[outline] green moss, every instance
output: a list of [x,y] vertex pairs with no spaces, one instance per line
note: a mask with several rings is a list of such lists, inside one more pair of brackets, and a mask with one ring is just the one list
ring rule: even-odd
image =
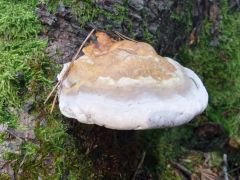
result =
[[192,48],[186,47],[181,52],[179,57],[184,65],[194,70],[202,79],[209,93],[209,106],[206,113],[209,120],[222,124],[229,133],[233,136],[240,137],[240,115],[239,111],[240,99],[240,60],[240,53],[239,49],[240,45],[240,27],[239,12],[235,12],[231,14],[227,12],[226,6],[227,6],[226,2],[221,4],[222,10],[222,19],[220,28],[221,32],[219,38],[219,46],[212,46],[210,42],[211,38],[210,30],[212,22],[205,21],[205,27],[200,37],[200,42],[197,46]]
[[[0,3],[0,69],[1,72],[0,77],[0,106],[4,108],[0,110],[0,122],[7,122],[12,125],[16,122],[16,118],[10,113],[9,107],[19,107],[23,91],[23,86],[28,86],[33,80],[39,83],[50,83],[45,73],[44,63],[48,62],[44,58],[44,50],[47,44],[47,42],[37,38],[37,35],[40,31],[40,25],[34,12],[34,7],[31,1],[31,4],[21,1],[7,1],[1,0]],[[38,68],[37,68],[32,64],[37,64]],[[20,73],[22,77],[19,77]]]
[[145,26],[144,24],[144,28],[143,37],[146,42],[150,43],[150,44],[154,42],[154,37],[149,31],[146,24]]
[[8,174],[4,173],[0,174],[0,179],[3,180],[11,180],[11,178]]
[[97,15],[98,15],[100,10],[97,8],[95,8],[94,3],[90,1],[74,1],[76,2],[70,1],[66,1],[65,4],[69,5],[71,8],[71,10],[74,15],[78,20],[79,23],[82,28],[87,22],[92,22]]
[[[71,12],[78,21],[81,27],[82,27],[88,23],[92,23],[92,25],[97,25],[98,27],[99,23],[96,21],[101,17],[107,18],[108,23],[103,27],[99,27],[101,28],[105,28],[101,30],[105,30],[108,31],[113,30],[113,27],[121,27],[122,24],[127,18],[128,11],[124,4],[123,5],[117,4],[113,5],[113,11],[115,12],[110,12],[102,9],[96,6],[95,1],[89,0],[63,0],[65,1],[61,1],[67,6],[71,8]],[[56,9],[60,1],[50,1],[48,5],[49,9],[53,11],[53,12],[57,10]]]
[[170,163],[171,160],[177,159],[184,156],[188,153],[185,144],[192,135],[193,131],[191,130],[193,126],[193,125],[189,124],[191,125],[187,125],[179,127],[166,129],[152,130],[147,131],[143,133],[145,142],[149,147],[149,153],[151,153],[154,159],[155,158],[156,158],[157,162],[150,162],[150,164],[147,164],[147,167],[152,167],[151,171],[152,171],[154,176],[157,176],[154,178],[166,177],[170,177],[171,172]]
[[[0,109],[0,124],[4,123],[11,127],[20,128],[18,120],[19,117],[15,114],[14,109],[19,109],[27,98],[31,97],[35,99],[33,113],[36,117],[36,123],[39,124],[35,129],[37,138],[33,141],[26,141],[21,145],[21,155],[8,152],[4,153],[4,158],[8,160],[12,160],[16,161],[14,168],[15,173],[19,175],[18,179],[36,179],[39,177],[51,179],[62,179],[65,175],[74,179],[79,179],[83,177],[93,177],[91,163],[84,155],[81,150],[76,147],[74,138],[68,135],[66,131],[67,127],[62,121],[62,117],[59,114],[59,110],[50,116],[45,110],[49,109],[50,103],[44,106],[43,102],[50,91],[52,86],[54,77],[57,73],[58,67],[49,60],[44,53],[47,46],[47,41],[43,40],[38,37],[42,27],[38,21],[35,12],[36,5],[39,1],[29,1],[25,0],[19,1],[10,1],[0,0],[0,72],[0,107],[4,107]],[[38,118],[40,113],[46,120],[46,124],[44,127],[40,126]],[[5,136],[1,134],[0,138],[1,144],[5,140]]]
[[[200,77],[207,88],[209,95],[209,105],[206,111],[203,115],[199,116],[192,122],[183,126],[169,129],[149,131],[145,133],[145,140],[150,146],[149,152],[158,160],[147,165],[147,167],[153,167],[152,171],[156,176],[160,175],[164,179],[175,179],[172,170],[169,166],[169,162],[172,160],[179,162],[189,169],[194,170],[194,163],[202,164],[200,156],[198,160],[189,164],[184,164],[180,159],[189,154],[193,141],[189,141],[193,138],[194,129],[200,123],[208,121],[218,122],[222,125],[229,135],[239,139],[240,137],[240,113],[239,109],[240,105],[240,53],[239,49],[240,45],[240,25],[239,12],[229,12],[228,9],[227,1],[222,1],[221,8],[221,12],[222,20],[220,25],[219,46],[212,46],[210,42],[212,38],[210,31],[213,22],[207,20],[204,22],[203,31],[200,36],[200,43],[193,47],[185,46],[180,52],[178,57],[183,65],[195,71]],[[228,154],[229,162],[239,162],[239,158],[236,153],[224,152],[226,149],[215,149],[213,153],[214,155],[213,162],[214,166],[220,166],[221,164],[223,152]],[[176,14],[177,17],[171,17],[178,21],[180,17]]]
[[[41,27],[35,15],[34,14],[34,9],[32,8],[32,4],[24,3],[22,2],[24,1],[7,1],[1,0],[0,3],[0,35],[1,39],[9,40],[10,39],[24,39],[32,37],[36,37],[39,32],[41,28]],[[31,10],[33,11],[29,11],[29,7]]]
[[49,121],[47,122],[46,127],[43,127],[36,129],[37,134],[38,144],[27,142],[22,146],[22,153],[20,157],[18,157],[18,162],[14,169],[18,172],[20,168],[22,172],[20,179],[24,179],[28,178],[35,179],[40,176],[46,178],[61,179],[66,175],[71,177],[77,179],[84,177],[90,178],[93,177],[91,163],[81,152],[75,145],[73,138],[69,136],[66,132],[66,126],[60,121],[48,117]]

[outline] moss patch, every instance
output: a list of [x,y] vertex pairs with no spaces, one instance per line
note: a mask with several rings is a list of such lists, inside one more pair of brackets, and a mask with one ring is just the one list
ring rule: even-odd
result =
[[[202,142],[195,140],[195,128],[201,124],[207,122],[212,122],[220,124],[224,128],[224,133],[228,134],[231,138],[235,138],[239,140],[240,136],[240,111],[239,107],[240,103],[240,53],[239,49],[240,45],[240,25],[239,12],[229,12],[227,1],[222,1],[220,5],[222,18],[220,26],[219,45],[215,46],[211,45],[212,36],[210,31],[213,23],[211,20],[205,20],[202,33],[200,35],[200,42],[194,47],[186,45],[179,53],[178,58],[183,65],[195,71],[201,78],[206,87],[209,94],[209,105],[206,112],[196,118],[190,123],[186,125],[174,128],[162,130],[154,130],[143,133],[144,138],[149,145],[149,151],[152,155],[145,162],[147,167],[152,167],[152,171],[158,178],[169,179],[175,179],[176,174],[173,172],[177,170],[171,166],[171,160],[178,162],[194,172],[196,172],[195,165],[203,163],[204,159],[202,152],[197,152],[195,157],[199,156],[198,163],[195,161],[190,161],[190,163],[185,163],[183,159],[191,154],[191,149],[194,148],[194,144],[199,146]],[[229,165],[239,164],[240,151],[230,151],[222,146],[225,140],[221,142],[210,142],[215,145],[211,147],[206,145],[204,151],[209,152],[212,156],[213,165],[221,171],[221,165],[223,153],[227,153]],[[173,18],[179,21],[180,16],[173,15]]]
[[240,27],[239,12],[228,13],[227,2],[222,2],[221,6],[222,15],[222,19],[220,27],[221,29],[218,46],[212,46],[210,42],[212,38],[210,32],[212,21],[206,21],[204,30],[200,37],[200,43],[195,47],[190,48],[186,46],[181,52],[179,57],[183,64],[197,72],[200,76],[206,86],[209,93],[209,106],[206,113],[208,120],[222,124],[227,131],[233,136],[240,138],[240,114],[239,110],[240,100],[240,60],[240,53],[239,49],[240,45]]
[[[50,105],[43,106],[43,102],[50,91],[52,86],[54,77],[59,67],[55,64],[51,63],[49,59],[45,56],[45,49],[47,46],[47,40],[40,39],[38,36],[41,30],[41,26],[36,17],[35,10],[38,1],[10,1],[0,0],[0,72],[0,106],[4,108],[0,108],[0,124],[4,124],[17,129],[22,124],[19,124],[19,116],[13,113],[14,109],[21,109],[28,98],[34,98],[34,107],[30,113],[35,116],[36,126],[34,130],[36,135],[36,139],[23,141],[20,150],[20,154],[5,152],[4,157],[6,161],[14,161],[13,169],[18,179],[36,179],[40,177],[58,179],[66,177],[73,179],[78,179],[82,176],[92,178],[91,163],[83,154],[79,148],[75,146],[75,139],[67,134],[66,130],[67,126],[62,121],[62,117],[56,113],[48,117],[48,109]],[[8,136],[0,135],[1,143],[8,139]],[[6,174],[0,175],[0,179],[7,178]],[[44,124],[41,123],[44,118]]]

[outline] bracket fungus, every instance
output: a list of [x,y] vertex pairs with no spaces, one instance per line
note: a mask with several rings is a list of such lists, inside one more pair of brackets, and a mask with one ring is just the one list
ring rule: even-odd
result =
[[84,55],[73,62],[71,68],[69,68],[70,63],[66,63],[57,78],[61,80],[68,69],[67,75],[63,80],[58,92],[60,109],[63,115],[76,119],[80,122],[90,124],[95,124],[113,129],[127,130],[132,129],[136,130],[177,126],[188,122],[197,115],[204,111],[208,103],[208,94],[203,84],[197,75],[191,70],[182,66],[177,62],[167,57],[162,57],[158,55],[152,46],[143,42],[136,42],[128,40],[123,40],[117,41],[111,38],[106,33],[100,32],[96,32],[97,43],[92,42],[86,47],[83,50]]

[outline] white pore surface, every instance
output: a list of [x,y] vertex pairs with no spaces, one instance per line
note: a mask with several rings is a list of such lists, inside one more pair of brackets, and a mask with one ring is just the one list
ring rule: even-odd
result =
[[[70,118],[76,119],[80,122],[88,124],[95,124],[113,129],[126,130],[134,129],[135,130],[156,128],[171,127],[180,125],[188,122],[203,111],[207,107],[208,101],[208,94],[203,84],[197,75],[191,70],[187,68],[183,68],[184,73],[191,79],[191,83],[188,88],[189,88],[186,92],[182,93],[173,94],[167,97],[161,97],[147,92],[134,99],[130,99],[121,101],[104,95],[80,92],[74,95],[69,95],[59,92],[59,106],[62,114]],[[179,64],[169,58],[167,59],[173,64]]]

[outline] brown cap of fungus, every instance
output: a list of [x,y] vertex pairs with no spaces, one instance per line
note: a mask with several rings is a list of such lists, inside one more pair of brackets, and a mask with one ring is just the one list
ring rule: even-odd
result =
[[[207,105],[208,97],[207,93],[201,81],[194,72],[182,66],[174,60],[158,55],[151,45],[143,42],[135,42],[127,40],[118,41],[111,39],[106,33],[100,32],[96,34],[99,42],[97,44],[91,43],[83,49],[84,55],[75,61],[67,77],[63,82],[59,95],[60,109],[65,116],[75,118],[84,123],[103,125],[104,126],[115,129],[141,129],[154,128],[179,125],[189,121],[197,114],[201,113]],[[63,69],[59,76],[60,78],[70,64],[65,64]]]

